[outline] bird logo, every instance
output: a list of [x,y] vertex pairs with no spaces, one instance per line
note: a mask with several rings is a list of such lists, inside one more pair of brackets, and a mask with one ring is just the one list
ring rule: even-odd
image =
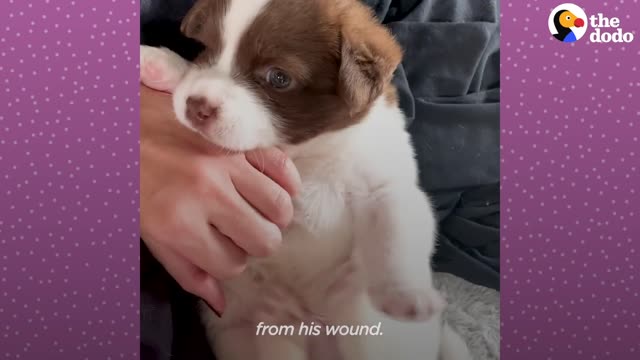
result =
[[569,43],[577,41],[586,33],[587,23],[587,17],[584,11],[576,5],[572,4],[562,4],[553,10],[549,18],[549,28],[553,37],[562,42]]

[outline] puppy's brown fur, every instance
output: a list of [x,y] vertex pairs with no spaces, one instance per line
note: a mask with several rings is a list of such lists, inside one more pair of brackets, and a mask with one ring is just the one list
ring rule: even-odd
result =
[[[402,51],[389,32],[378,24],[370,10],[355,0],[271,0],[262,13],[256,19],[241,39],[234,63],[233,76],[252,88],[279,119],[282,124],[282,130],[289,143],[299,143],[312,138],[323,132],[342,129],[356,123],[366,115],[375,99],[384,93],[388,103],[397,103],[395,92],[390,82],[392,75],[402,58]],[[182,24],[182,30],[186,35],[203,43],[207,47],[195,62],[201,66],[215,63],[222,47],[221,21],[228,1],[200,0],[189,13]],[[283,92],[267,86],[264,82],[266,72],[273,67],[284,69],[293,80],[293,86]]]

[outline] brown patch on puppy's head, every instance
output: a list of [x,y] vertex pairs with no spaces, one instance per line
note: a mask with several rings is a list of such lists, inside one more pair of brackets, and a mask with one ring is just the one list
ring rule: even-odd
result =
[[265,86],[259,87],[259,92],[283,123],[282,130],[290,142],[298,143],[324,132],[342,129],[358,122],[368,111],[375,99],[382,95],[385,88],[391,87],[390,80],[401,59],[402,51],[386,28],[378,23],[369,9],[357,1],[347,0],[315,0],[307,1],[285,0],[272,0],[244,37],[237,60],[245,75],[256,71],[263,76],[273,67],[283,70],[294,82],[291,88],[281,91]]
[[[250,102],[265,111],[252,109],[254,114],[267,114],[278,142],[294,144],[308,140],[323,133],[343,129],[359,122],[367,114],[375,100],[383,95],[389,102],[393,97],[391,78],[402,57],[402,51],[388,30],[377,22],[371,10],[355,0],[268,0],[243,31],[234,49],[231,65],[218,63],[227,59],[232,41],[225,43],[229,36],[223,27],[218,30],[217,23],[224,27],[225,21],[205,20],[203,25],[202,10],[193,10],[183,25],[184,31],[205,44],[207,48],[197,62],[200,66],[207,65],[217,70],[192,77],[199,90],[205,76],[227,77],[212,79],[207,93],[200,95],[223,97],[236,91],[209,90],[215,87],[228,86],[239,87],[255,96],[256,100]],[[226,104],[222,102],[218,127],[217,133],[229,134],[234,123],[252,121],[239,110],[225,123]],[[235,2],[244,0],[225,0],[218,10],[239,7]],[[248,125],[234,128],[251,129],[258,126]],[[211,7],[211,1],[199,0]],[[208,14],[216,13],[208,9]],[[265,121],[260,120],[261,128]]]

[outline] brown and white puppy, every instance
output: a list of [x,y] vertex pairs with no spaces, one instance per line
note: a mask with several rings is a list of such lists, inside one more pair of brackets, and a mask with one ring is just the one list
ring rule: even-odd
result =
[[[270,146],[280,146],[288,153],[301,173],[304,188],[295,200],[295,220],[285,232],[283,246],[269,258],[252,260],[244,274],[224,283],[228,306],[220,319],[204,306],[202,314],[219,360],[278,359],[335,359],[354,360],[377,359],[470,359],[462,339],[441,323],[442,299],[433,288],[430,265],[436,225],[428,197],[419,189],[413,149],[390,81],[403,53],[388,31],[375,21],[369,9],[354,0],[199,0],[183,21],[183,34],[202,42],[206,48],[192,64],[167,49],[141,47],[141,80],[150,87],[173,92],[174,108],[178,121],[216,144],[235,152]],[[300,324],[311,325],[381,325],[382,336],[324,336],[325,327],[318,336],[299,335]],[[278,336],[256,335],[259,324],[292,326],[295,331]]]

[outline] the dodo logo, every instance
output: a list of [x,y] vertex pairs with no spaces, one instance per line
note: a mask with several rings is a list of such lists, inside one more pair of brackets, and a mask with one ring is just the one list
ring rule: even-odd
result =
[[548,22],[551,33],[557,40],[568,43],[577,41],[585,35],[588,25],[588,19],[586,13],[577,5],[568,3],[557,6],[551,13]]
[[589,26],[594,29],[589,35],[589,39],[591,43],[628,43],[634,40],[634,36],[633,32],[624,32],[621,26],[620,19],[616,17],[609,18],[600,13],[587,17],[586,13],[579,6],[569,3],[565,3],[554,8],[551,13],[548,20],[548,24],[550,32],[557,40],[568,43],[574,42],[582,38],[586,33]]

